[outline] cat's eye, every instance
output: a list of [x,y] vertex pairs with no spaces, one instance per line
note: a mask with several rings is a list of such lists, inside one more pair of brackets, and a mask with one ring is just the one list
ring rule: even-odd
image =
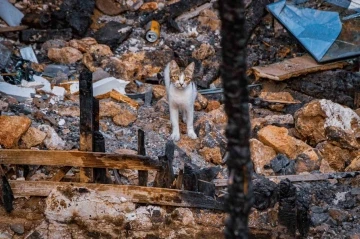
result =
[[191,81],[191,78],[187,77],[186,76],[185,81],[189,82],[187,81]]
[[172,82],[173,81],[176,81],[178,79],[176,78],[178,77],[175,76],[171,77]]

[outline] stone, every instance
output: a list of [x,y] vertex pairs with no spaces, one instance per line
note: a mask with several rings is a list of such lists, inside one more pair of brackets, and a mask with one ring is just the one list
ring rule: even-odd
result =
[[258,137],[261,142],[273,148],[276,152],[285,154],[291,159],[295,159],[298,155],[303,153],[309,156],[310,160],[318,160],[318,156],[316,152],[312,147],[300,140],[295,138],[288,135],[288,131],[286,128],[269,125],[260,130],[258,133]]
[[169,113],[169,107],[166,97],[162,97],[155,105],[154,109],[156,110],[154,111],[160,112],[165,115],[168,115]]
[[261,92],[259,96],[262,100],[268,102],[289,104],[300,103],[300,101],[295,100],[292,95],[288,92]]
[[116,115],[120,114],[122,112],[122,108],[124,108],[119,104],[112,101],[100,101],[100,110],[99,115],[101,118],[104,117],[113,117]]
[[97,60],[97,59],[101,59],[101,57],[106,57],[104,56],[110,57],[108,56],[113,56],[113,52],[111,50],[109,46],[102,44],[94,44],[96,45],[91,45],[88,52]]
[[345,169],[346,172],[355,171],[360,171],[360,156],[358,156],[352,160],[351,164],[347,167]]
[[137,110],[140,106],[138,102],[132,99],[124,94],[123,94],[116,90],[112,90],[110,93],[110,97],[115,100],[119,102],[124,103],[128,105],[133,109]]
[[295,122],[296,128],[306,141],[311,143],[309,145],[315,145],[318,143],[327,139],[327,136],[324,130],[328,127],[337,127],[355,136],[359,131],[360,121],[360,117],[354,111],[349,108],[346,108],[340,105],[329,100],[321,99],[323,100],[316,100],[312,101],[299,110],[295,114]]
[[22,102],[23,102],[31,98],[31,95],[36,93],[36,90],[33,88],[27,88],[21,87],[7,83],[8,82],[0,82],[0,93],[4,94],[8,96],[14,97],[17,101]]
[[210,44],[206,43],[202,43],[199,48],[193,51],[192,53],[192,57],[198,60],[203,60],[210,56],[215,54],[215,50]]
[[204,147],[204,148],[199,150],[200,155],[208,162],[210,162],[217,165],[221,165],[223,163],[222,156],[221,152],[219,147],[212,148]]
[[120,113],[122,114],[119,114],[113,117],[113,121],[116,125],[123,126],[125,127],[130,125],[131,124],[136,121],[137,117],[137,115],[129,111],[125,110],[122,110],[124,111]]
[[201,26],[210,28],[213,31],[220,30],[221,21],[220,20],[217,14],[213,11],[209,9],[206,9],[201,12],[199,17],[198,18],[199,23],[200,21]]
[[276,153],[274,149],[270,147],[265,145],[261,142],[259,140],[252,138],[254,139],[250,139],[250,145],[251,159],[254,165],[254,169],[257,174],[260,174],[265,176],[269,176],[273,174],[272,170],[271,170],[267,167],[266,166],[270,165],[270,161],[274,158],[276,157]]
[[50,150],[63,150],[65,147],[65,142],[60,138],[56,132],[51,126],[47,125],[42,125],[38,126],[38,129],[45,133],[46,133],[46,137],[44,141],[45,146]]
[[53,94],[57,97],[58,100],[63,100],[66,92],[65,88],[57,86],[54,86],[51,92]]
[[311,216],[311,221],[313,225],[314,226],[318,226],[323,223],[329,218],[329,214],[327,213],[312,213]]
[[128,25],[113,21],[110,21],[103,27],[96,32],[94,36],[98,43],[107,45],[113,50],[119,46],[122,42],[126,40],[132,31],[132,27]]
[[199,93],[197,93],[197,96],[196,101],[199,102],[200,105],[202,109],[205,109],[208,105],[208,99],[201,94]]
[[139,10],[142,11],[148,11],[146,12],[154,11],[158,9],[158,3],[156,2],[147,2],[145,3],[141,6]]
[[203,110],[203,109],[199,101],[195,101],[194,104],[194,109],[195,111],[199,111]]
[[268,125],[272,125],[281,126],[281,127],[294,125],[294,119],[292,115],[291,114],[288,114],[284,115],[270,115],[260,118],[256,118],[251,120],[251,128],[253,129],[256,127],[261,128],[264,126]]
[[49,40],[42,44],[41,49],[41,51],[47,54],[48,50],[52,48],[62,48],[66,46],[67,46],[67,42],[65,40],[59,39],[52,39],[54,40]]
[[0,112],[3,111],[7,111],[8,109],[9,104],[7,102],[0,100]]
[[358,137],[360,136],[360,131],[358,130],[357,129],[355,133],[353,130],[348,130],[333,126],[330,126],[325,128],[325,134],[327,138],[327,140],[333,144],[342,148],[348,149],[351,150],[355,150],[360,148],[360,145],[358,141]]
[[80,108],[77,106],[71,106],[69,107],[63,107],[58,109],[58,115],[62,116],[73,117],[80,117]]
[[22,137],[21,139],[26,148],[29,149],[32,147],[40,145],[45,139],[46,137],[46,133],[43,132],[36,128],[32,127],[30,127],[27,131]]
[[60,49],[58,48],[50,48],[48,52],[48,58],[53,61],[59,63],[66,64],[70,64],[75,63],[83,58],[83,54],[78,50],[74,48],[70,47],[65,47]]
[[139,9],[143,4],[143,0],[130,0],[132,1],[124,0],[120,0],[116,1],[110,0],[96,0],[96,5],[99,10],[108,15],[117,15],[123,12],[128,11],[135,11]]
[[328,161],[327,162],[324,158],[323,160],[322,158],[319,171],[322,173],[332,173],[336,171],[332,169],[329,164]]
[[309,172],[316,171],[320,169],[321,159],[315,160],[310,159],[308,155],[304,154],[299,154],[295,160],[295,168],[296,174],[306,173]]
[[349,150],[345,149],[343,149],[330,143],[326,141],[325,142],[319,143],[316,147],[324,160],[326,160],[331,168],[334,170],[341,172],[345,169],[345,165],[347,165],[351,162],[352,158],[351,154],[350,154]]
[[125,89],[126,85],[129,84],[129,81],[125,81],[114,77],[108,77],[93,83],[93,96],[99,96],[110,92],[114,89],[116,89],[116,91],[122,94],[126,94]]
[[24,225],[22,224],[11,224],[10,227],[10,229],[16,233],[16,234],[20,235],[24,234],[25,230]]
[[295,161],[288,158],[286,155],[282,154],[278,154],[277,156],[273,158],[270,162],[270,167],[274,172],[277,175],[291,175],[295,174]]
[[210,102],[209,100],[206,108],[205,111],[208,112],[218,109],[220,106],[221,105],[220,102],[214,100],[210,100]]
[[22,135],[24,135],[29,128],[31,124],[31,120],[29,118],[22,116],[7,116],[3,115],[5,116],[0,116],[0,145],[5,148],[7,149],[16,148],[18,147],[18,142]]
[[227,120],[228,120],[227,116],[224,110],[224,105],[222,105],[222,106],[207,113],[207,115],[211,121],[212,120],[215,124],[219,124],[219,125],[223,124],[227,124]]
[[97,43],[97,42],[94,38],[90,37],[85,37],[87,38],[79,39],[75,39],[71,40],[68,42],[68,46],[72,47],[76,49],[77,49],[83,53],[89,52],[90,46],[98,44]]
[[328,211],[329,214],[332,219],[333,219],[339,223],[341,223],[348,220],[350,216],[348,212],[347,211],[334,208],[330,208]]
[[153,85],[153,92],[152,92],[154,99],[158,100],[163,97],[166,96],[166,90],[165,86],[161,85]]
[[113,152],[116,154],[122,154],[133,155],[137,155],[137,151],[129,149],[117,149]]

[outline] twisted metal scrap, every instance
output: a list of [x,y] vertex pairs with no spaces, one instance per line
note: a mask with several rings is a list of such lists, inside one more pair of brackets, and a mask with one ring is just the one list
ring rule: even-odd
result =
[[250,132],[249,107],[248,106],[249,99],[247,87],[246,68],[246,50],[247,38],[244,27],[245,19],[245,9],[243,0],[221,0],[219,3],[220,16],[222,21],[222,27],[221,31],[222,39],[222,58],[221,74],[223,81],[225,101],[225,110],[228,116],[228,124],[226,134],[228,141],[228,156],[227,165],[230,173],[229,178],[228,190],[229,194],[227,199],[226,210],[229,215],[226,221],[225,235],[227,239],[234,238],[248,238],[248,216],[253,202],[253,198],[251,180],[252,164],[250,158],[249,140]]

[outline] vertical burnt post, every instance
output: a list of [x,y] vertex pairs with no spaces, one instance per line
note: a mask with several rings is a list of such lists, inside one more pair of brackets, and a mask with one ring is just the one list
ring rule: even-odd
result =
[[[80,151],[93,151],[93,141],[94,119],[93,115],[94,107],[93,93],[92,82],[92,74],[88,69],[82,71],[80,75],[79,96],[80,94]],[[89,168],[80,168],[80,182],[93,182],[94,180],[93,169]]]
[[248,105],[249,99],[247,87],[246,66],[246,51],[247,37],[246,30],[244,26],[245,20],[245,9],[243,0],[223,0],[218,3],[222,23],[221,34],[222,57],[221,74],[223,82],[225,102],[225,110],[228,116],[228,123],[226,131],[226,135],[228,140],[228,153],[226,162],[229,170],[228,195],[225,207],[229,215],[226,221],[225,230],[225,234],[226,238],[248,238],[248,217],[253,201],[253,197],[251,179],[252,165],[250,157],[249,141],[250,133],[249,107]]
[[[138,130],[138,155],[142,155],[144,156],[146,155],[145,146],[145,135],[143,130],[139,129]],[[147,186],[148,176],[148,171],[139,170],[138,172],[139,186]]]

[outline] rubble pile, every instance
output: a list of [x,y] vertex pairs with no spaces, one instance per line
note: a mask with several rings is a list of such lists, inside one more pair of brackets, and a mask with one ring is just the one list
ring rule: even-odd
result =
[[[176,176],[189,169],[195,178],[207,181],[227,179],[228,173],[225,165],[227,140],[225,134],[227,121],[221,91],[220,65],[221,61],[220,32],[221,23],[217,10],[217,1],[191,0],[169,1],[160,0],[148,1],[93,1],[11,1],[8,8],[19,12],[11,17],[0,15],[0,149],[65,150],[78,150],[80,146],[80,103],[79,99],[80,73],[86,70],[91,71],[94,97],[99,100],[100,131],[104,137],[106,152],[132,154],[138,149],[137,130],[144,129],[146,154],[156,160],[165,153],[165,145],[170,135],[171,127],[163,73],[165,65],[174,58],[181,68],[195,61],[194,81],[199,91],[195,105],[194,128],[198,137],[195,141],[186,136],[186,123],[180,122],[181,140],[175,143],[173,169]],[[360,202],[359,175],[347,179],[294,183],[283,181],[279,184],[269,182],[263,176],[300,175],[360,171],[360,110],[358,61],[353,60],[318,65],[296,41],[270,14],[263,14],[254,1],[246,1],[247,24],[249,32],[247,65],[250,84],[257,84],[250,88],[250,110],[252,135],[250,141],[251,157],[256,175],[254,179],[255,201],[262,202],[272,196],[271,201],[255,207],[250,219],[250,230],[256,238],[285,237],[296,233],[317,238],[338,235],[354,239],[360,237],[359,218]],[[57,188],[46,200],[35,198],[16,198],[14,213],[5,218],[25,218],[9,223],[0,219],[0,239],[28,233],[26,238],[50,238],[53,234],[58,237],[111,238],[221,238],[225,214],[208,210],[137,205],[117,197],[101,197],[94,192],[84,192],[80,190]],[[16,167],[4,164],[5,175],[12,180],[50,180],[60,168],[44,166]],[[138,178],[135,170],[110,170],[112,182],[119,183],[116,179],[120,174],[122,183],[137,185]],[[160,22],[159,39],[152,43],[146,40],[146,25],[151,19]],[[79,169],[73,168],[64,179],[71,181],[79,177]],[[226,194],[223,188],[217,186],[214,196],[221,202]],[[213,170],[202,178],[196,173],[209,168]],[[155,180],[152,175],[147,186],[153,186]],[[258,1],[262,7],[272,1]],[[285,211],[290,208],[297,208],[297,212]],[[304,221],[302,225],[294,225],[297,221]],[[1,208],[0,215],[8,215]]]

